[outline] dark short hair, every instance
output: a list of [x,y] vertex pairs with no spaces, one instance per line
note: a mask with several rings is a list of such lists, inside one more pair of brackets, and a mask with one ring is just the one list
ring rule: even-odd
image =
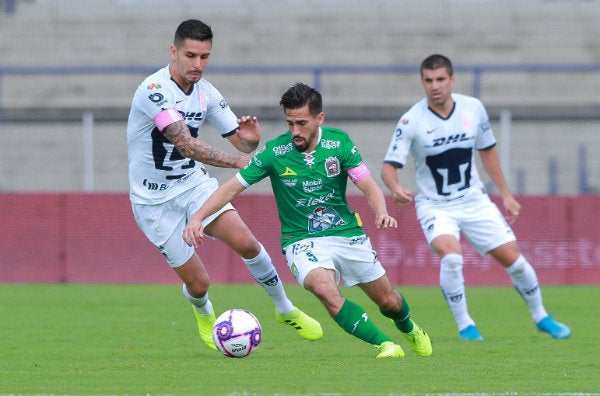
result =
[[193,19],[189,19],[181,23],[176,30],[174,38],[174,45],[178,47],[182,44],[185,39],[189,39],[201,41],[206,41],[208,40],[212,42],[213,37],[213,33],[211,27],[205,23],[201,21]]
[[284,110],[300,108],[308,104],[310,114],[315,116],[322,112],[322,95],[315,89],[306,84],[299,82],[297,82],[284,93],[280,101],[280,105]]
[[433,70],[444,67],[447,71],[449,76],[453,76],[453,67],[452,63],[449,58],[442,55],[437,54],[433,54],[428,57],[422,61],[420,71],[422,76],[424,70]]

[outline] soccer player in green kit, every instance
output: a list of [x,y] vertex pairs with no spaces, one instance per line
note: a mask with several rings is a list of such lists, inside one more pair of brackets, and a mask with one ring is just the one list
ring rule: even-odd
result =
[[408,304],[401,294],[393,288],[368,238],[364,233],[359,215],[349,208],[346,199],[346,188],[349,177],[365,195],[378,228],[398,227],[396,220],[388,215],[384,195],[372,177],[359,152],[345,131],[323,126],[324,117],[321,94],[307,84],[297,83],[284,93],[280,102],[285,114],[289,131],[266,143],[265,147],[258,151],[246,167],[215,191],[198,211],[193,214],[183,232],[183,239],[190,246],[198,246],[203,240],[202,221],[225,205],[249,186],[269,176],[277,204],[282,233],[281,244],[291,271],[298,283],[318,298],[338,325],[350,334],[378,348],[377,358],[396,358],[404,356],[404,350],[373,324],[363,308],[342,296],[339,289],[341,277],[347,287],[358,285],[379,308],[382,314],[390,319],[406,338],[411,348],[417,355],[428,356],[433,353],[430,338],[411,318]]

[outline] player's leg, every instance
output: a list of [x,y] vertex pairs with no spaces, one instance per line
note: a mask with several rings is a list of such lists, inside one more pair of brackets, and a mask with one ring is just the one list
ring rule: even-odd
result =
[[[270,296],[279,312],[286,313],[294,310],[293,305],[286,295],[279,277],[270,257],[242,220],[231,204],[227,204],[214,214],[204,220],[203,225],[206,234],[224,242],[238,253],[246,264],[256,282],[260,284]],[[186,209],[188,218],[192,216],[218,187],[217,179],[210,179],[190,192],[189,204]]]
[[377,279],[364,283],[357,284],[365,293],[369,298],[377,304],[382,314],[391,319],[392,323],[403,333],[413,351],[420,356],[430,356],[432,352],[431,340],[425,331],[411,319],[409,305],[405,298],[395,289],[392,286],[386,274]]
[[212,326],[215,320],[213,308],[208,296],[209,280],[208,274],[202,262],[196,254],[194,249],[190,247],[183,241],[182,234],[185,223],[185,212],[182,208],[186,203],[186,197],[179,197],[163,205],[132,205],[134,216],[140,228],[146,236],[158,249],[183,282],[183,294],[192,304],[194,314],[196,318],[199,334],[203,342],[210,348],[216,350],[212,337]]
[[304,287],[316,296],[326,308],[330,315],[341,328],[349,334],[353,336],[377,347],[380,351],[376,358],[400,357],[404,356],[404,352],[400,346],[395,344],[392,339],[382,332],[374,323],[362,307],[354,302],[345,298],[340,293],[335,278],[335,269],[315,268],[308,273],[304,280]]
[[561,339],[568,338],[571,333],[570,329],[564,324],[554,320],[547,312],[543,304],[541,289],[534,269],[521,253],[516,240],[497,247],[488,253],[493,257],[504,267],[511,278],[512,284],[519,293],[525,302],[530,312],[532,319],[539,330],[546,332],[555,338]]
[[489,252],[492,257],[503,266],[511,278],[512,284],[522,297],[526,303],[530,311],[533,320],[536,323],[546,317],[547,313],[543,305],[541,293],[536,273],[533,268],[521,254],[519,249],[517,243],[514,241],[505,244],[494,249]]
[[264,247],[254,236],[235,210],[227,210],[222,213],[204,228],[207,234],[224,242],[238,253],[250,271],[253,277],[264,289],[274,302],[276,309],[276,317],[279,322],[292,326],[302,338],[314,341],[322,337],[322,329],[318,322],[293,305],[287,296],[282,282],[270,256]]
[[441,290],[458,328],[460,338],[466,340],[479,340],[483,339],[468,311],[465,284],[463,273],[463,257],[460,242],[460,232],[458,218],[462,213],[454,207],[435,206],[426,201],[422,201],[416,205],[418,219],[425,237],[432,251],[440,257],[440,264],[439,277]]
[[330,252],[335,249],[332,237],[321,237],[308,239],[297,242],[285,248],[285,253],[288,265],[300,285],[317,297],[329,314],[340,327],[349,334],[381,349],[378,358],[397,357],[405,356],[402,348],[394,344],[390,337],[386,335],[372,322],[363,308],[357,304],[343,297],[339,290],[340,275],[331,259]]
[[440,256],[440,286],[446,302],[453,316],[458,328],[460,338],[466,340],[484,340],[481,335],[468,311],[465,284],[463,273],[463,260],[462,249],[457,238],[449,234],[437,236],[431,243],[431,248]]
[[184,295],[192,304],[200,337],[205,344],[210,348],[216,350],[212,336],[212,330],[215,319],[215,315],[212,304],[208,297],[209,277],[205,267],[195,252],[183,265],[173,268],[183,282],[182,289]]
[[483,255],[488,253],[506,269],[515,288],[523,298],[530,311],[531,316],[538,329],[548,333],[555,338],[568,338],[571,330],[565,325],[552,319],[547,313],[543,305],[541,291],[535,270],[522,255],[519,248],[513,231],[496,205],[487,196],[483,196],[473,204],[472,210],[473,216],[472,221],[465,221],[462,226],[462,231],[476,250]]
[[294,308],[292,302],[288,299],[279,276],[270,256],[266,250],[257,240],[235,210],[230,210],[221,213],[218,217],[205,227],[206,234],[220,240],[232,248],[238,254],[247,266],[256,282],[260,284],[270,296],[279,312],[284,313],[291,312]]
[[[294,310],[293,304],[288,298],[284,290],[283,285],[268,253],[257,240],[230,203],[223,208],[207,218],[203,222],[205,233],[210,236],[220,240],[226,244],[239,254],[247,266],[256,282],[262,286],[272,299],[279,313],[288,313]],[[190,193],[192,197],[187,208],[187,216],[191,217],[218,187],[216,179],[210,179],[201,187],[196,188]]]
[[336,267],[342,275],[346,286],[359,286],[365,293],[378,307],[383,315],[391,319],[394,324],[403,334],[408,341],[413,351],[422,356],[428,356],[432,354],[431,342],[428,335],[416,324],[411,320],[409,305],[403,299],[399,292],[393,288],[377,255],[371,244],[370,239],[365,235],[347,238],[332,238],[334,243],[330,243],[332,254],[336,263]]

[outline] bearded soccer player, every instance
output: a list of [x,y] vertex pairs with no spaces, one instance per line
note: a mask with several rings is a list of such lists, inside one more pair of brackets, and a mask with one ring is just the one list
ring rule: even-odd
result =
[[349,178],[364,194],[376,218],[376,226],[383,229],[397,226],[396,220],[388,215],[383,193],[372,177],[359,152],[346,132],[339,129],[323,126],[324,117],[321,94],[307,84],[297,83],[284,93],[280,102],[285,114],[289,130],[266,144],[239,173],[220,187],[193,216],[184,230],[183,239],[191,246],[196,246],[203,241],[203,221],[229,202],[249,186],[269,176],[277,205],[282,234],[280,242],[290,270],[300,285],[318,298],[338,325],[348,333],[376,347],[379,351],[376,358],[398,358],[404,356],[404,350],[373,323],[362,307],[341,295],[338,285],[342,277],[346,286],[358,286],[378,306],[381,313],[392,321],[417,355],[428,356],[433,353],[430,338],[410,317],[410,310],[405,298],[391,285],[386,273],[362,228],[360,216],[349,208],[346,199],[346,186]]

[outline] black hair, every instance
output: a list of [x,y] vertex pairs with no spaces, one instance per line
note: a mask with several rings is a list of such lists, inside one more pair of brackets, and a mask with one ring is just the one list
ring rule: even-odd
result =
[[282,106],[284,110],[300,108],[308,104],[310,114],[315,116],[322,112],[322,95],[315,89],[306,84],[299,82],[297,82],[284,93],[280,101],[280,106]]
[[201,21],[193,19],[188,20],[184,21],[177,27],[174,38],[174,45],[178,47],[182,44],[185,39],[189,39],[201,41],[206,41],[208,40],[212,42],[213,37],[213,33],[211,27],[205,23]]
[[442,55],[437,54],[433,54],[428,57],[422,61],[420,69],[421,75],[423,75],[423,70],[433,70],[444,67],[447,71],[449,76],[453,76],[453,66],[451,61],[446,57]]

